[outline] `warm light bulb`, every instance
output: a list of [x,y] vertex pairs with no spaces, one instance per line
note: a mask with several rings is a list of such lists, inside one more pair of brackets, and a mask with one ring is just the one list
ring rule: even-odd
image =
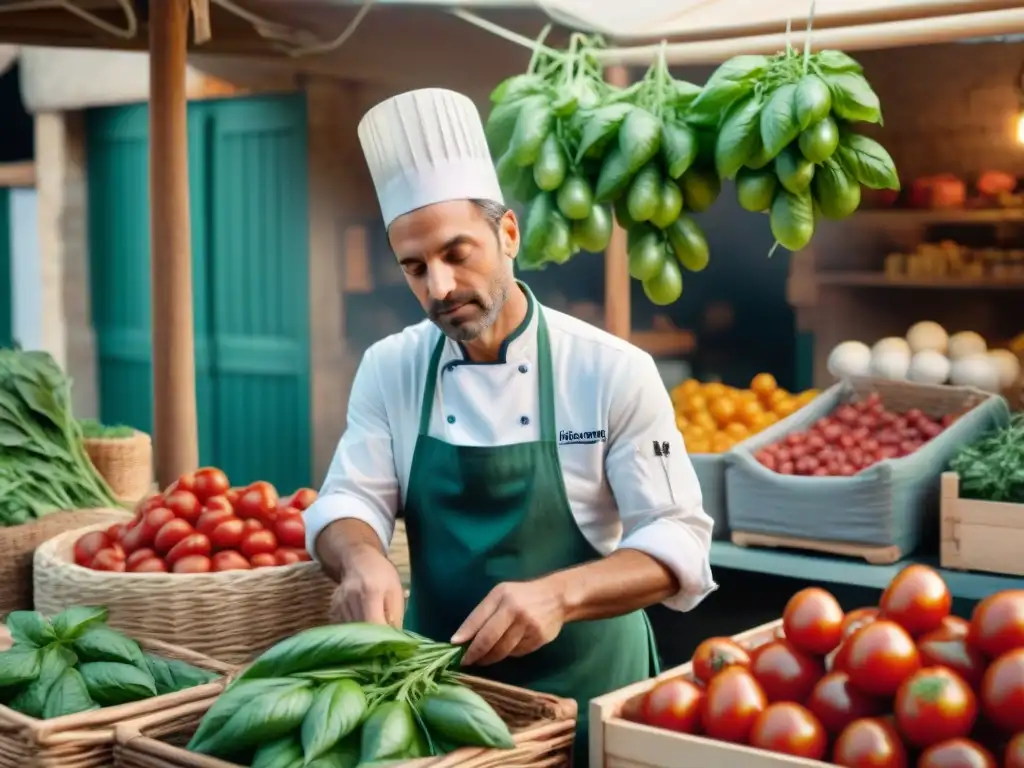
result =
[[1024,144],[1024,110],[1018,116],[1017,120],[1016,131],[1016,135],[1018,143]]

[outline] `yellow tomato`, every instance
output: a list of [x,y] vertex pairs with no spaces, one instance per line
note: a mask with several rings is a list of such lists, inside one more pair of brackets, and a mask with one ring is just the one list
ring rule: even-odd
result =
[[698,413],[691,417],[691,424],[704,428],[707,432],[714,432],[717,428],[717,422],[707,411]]
[[710,401],[721,397],[726,394],[728,390],[726,386],[720,382],[710,382],[702,386],[702,394]]
[[727,434],[721,432],[716,434],[712,437],[711,446],[712,452],[718,453],[727,451],[731,449],[736,441]]
[[774,404],[773,409],[774,413],[780,418],[784,418],[796,411],[799,407],[799,405],[795,399],[791,397],[787,397]]
[[751,427],[764,412],[760,403],[756,401],[741,402],[737,410],[736,417],[737,421]]
[[681,431],[683,435],[684,441],[687,445],[691,442],[707,439],[709,433],[703,428],[694,424],[689,424]]
[[685,414],[690,417],[696,414],[701,413],[706,411],[708,403],[704,396],[700,394],[696,394],[687,397],[682,403],[682,409]]
[[676,416],[676,424],[678,431],[682,432],[686,429],[688,425],[688,420],[681,416]]
[[678,386],[677,388],[680,393],[687,396],[691,396],[697,394],[701,391],[701,383],[695,379],[687,379]]
[[769,408],[774,408],[775,404],[790,397],[789,393],[782,389],[776,389],[761,397]]
[[734,422],[729,424],[728,424],[724,430],[725,434],[737,441],[737,442],[742,440],[749,436],[748,427],[741,423]]
[[766,427],[777,423],[779,419],[778,415],[773,412],[766,412],[763,416],[764,421]]
[[751,380],[750,389],[762,397],[765,397],[778,388],[776,380],[770,373],[759,373]]
[[704,440],[697,440],[686,443],[687,452],[691,454],[705,454],[710,452],[710,442],[705,438]]
[[759,401],[758,394],[752,390],[738,390],[738,399],[744,402],[752,402],[756,403]]
[[710,402],[709,411],[719,425],[724,425],[729,423],[736,415],[737,411],[736,406],[732,399],[728,397],[720,397]]
[[813,389],[809,389],[800,393],[796,398],[797,402],[802,406],[807,404],[817,397],[819,393],[818,390]]

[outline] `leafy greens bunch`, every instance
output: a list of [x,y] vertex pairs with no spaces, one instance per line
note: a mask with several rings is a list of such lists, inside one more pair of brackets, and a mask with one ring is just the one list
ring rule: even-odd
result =
[[1016,414],[1008,425],[987,434],[975,442],[963,448],[950,462],[950,468],[959,475],[960,489],[966,497],[996,502],[1024,503],[1024,414]]

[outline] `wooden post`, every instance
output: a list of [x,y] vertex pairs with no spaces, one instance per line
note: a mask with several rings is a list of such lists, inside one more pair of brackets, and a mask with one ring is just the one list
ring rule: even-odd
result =
[[[605,330],[628,341],[631,332],[630,278],[628,270],[628,258],[625,231],[615,223],[611,240],[606,250],[605,258]],[[627,68],[622,66],[607,67],[606,74],[607,81],[615,86],[624,88],[628,85],[629,77]]]
[[189,0],[160,0],[149,4],[150,86],[150,163],[151,269],[154,439],[157,482],[163,489],[183,473],[194,470],[198,464],[198,438],[196,398],[187,142],[186,60],[187,56]]

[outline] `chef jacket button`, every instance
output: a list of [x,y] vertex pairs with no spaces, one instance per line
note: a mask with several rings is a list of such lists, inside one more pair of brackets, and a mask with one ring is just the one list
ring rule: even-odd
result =
[[519,372],[525,374],[528,370],[528,366],[525,364],[521,364],[518,368]]
[[449,372],[453,372],[456,367],[455,363],[451,363],[446,366],[446,371]]
[[448,415],[447,417],[447,421],[450,425],[451,424],[455,423],[456,419],[454,415]]
[[528,425],[529,423],[529,418],[526,416],[522,416],[520,419],[520,424],[524,426]]

